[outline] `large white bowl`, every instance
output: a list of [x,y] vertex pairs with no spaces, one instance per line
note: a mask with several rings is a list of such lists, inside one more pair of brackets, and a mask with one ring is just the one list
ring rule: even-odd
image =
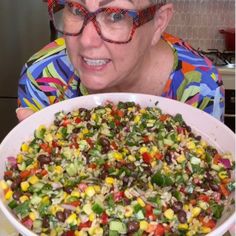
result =
[[[59,111],[63,110],[67,112],[74,110],[80,107],[91,108],[103,104],[108,100],[113,102],[126,101],[132,101],[141,105],[142,106],[156,106],[157,101],[158,102],[157,106],[167,113],[172,114],[181,113],[186,123],[191,126],[194,131],[195,131],[221,152],[231,152],[234,157],[235,155],[235,135],[230,129],[216,119],[204,112],[185,104],[172,100],[160,97],[142,94],[122,93],[108,93],[106,94],[99,94],[80,97],[61,102],[46,108],[34,114],[16,126],[6,137],[2,142],[0,146],[0,179],[2,179],[5,167],[6,158],[9,156],[13,156],[17,154],[23,141],[26,141],[32,138],[35,129],[42,124],[48,125],[52,123],[54,119],[54,114]],[[235,218],[235,209],[231,206],[224,211],[223,215],[214,231],[208,234],[208,236],[221,236],[229,229],[234,222]],[[0,208],[10,222],[22,235],[29,236],[37,236],[21,224],[13,215],[3,200],[3,194],[1,191],[0,196]]]

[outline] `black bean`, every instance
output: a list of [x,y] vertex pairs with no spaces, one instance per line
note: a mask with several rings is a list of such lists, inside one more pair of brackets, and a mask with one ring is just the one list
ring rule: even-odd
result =
[[15,191],[13,194],[13,199],[18,200],[19,200],[22,195],[23,194],[19,191]]
[[74,188],[71,186],[64,186],[63,189],[66,193],[71,194]]
[[124,175],[122,182],[123,180],[123,186],[127,186],[129,181],[129,177],[125,176]]
[[48,216],[45,216],[42,221],[42,224],[43,228],[49,228],[50,227],[49,218]]
[[108,138],[104,137],[100,137],[99,139],[99,143],[104,147],[105,146],[110,146],[110,142]]
[[42,167],[46,164],[49,164],[51,161],[51,157],[43,154],[42,154],[40,155],[39,155],[37,159],[39,162],[41,167]]
[[60,126],[61,121],[59,120],[54,120],[54,125],[56,126]]
[[87,121],[89,121],[91,117],[91,115],[89,111],[87,112],[86,113],[84,117],[84,120]]
[[105,154],[109,152],[110,150],[110,146],[103,146],[101,152],[103,154]]
[[70,215],[71,215],[72,211],[68,209],[64,209],[65,218],[67,219]]
[[93,127],[93,125],[89,123],[86,124],[87,129],[91,130]]
[[128,222],[128,233],[134,233],[138,231],[139,229],[139,222],[135,221],[132,221]]
[[178,211],[182,210],[183,207],[183,203],[180,201],[176,201],[178,202],[174,202],[172,208],[175,213],[179,212]]
[[87,112],[88,110],[85,108],[79,108],[79,113]]
[[11,189],[14,190],[18,188],[18,186],[19,188],[22,181],[21,178],[17,178],[15,179],[14,179],[11,185]]
[[167,164],[170,165],[172,163],[172,159],[171,154],[167,152],[168,153],[166,153],[164,158]]
[[214,191],[217,191],[218,193],[219,189],[219,186],[217,184],[210,182],[209,184],[210,188]]
[[134,163],[127,163],[126,166],[129,170],[134,171],[136,167]]
[[206,179],[210,181],[212,181],[214,179],[212,175],[208,172],[206,172]]
[[199,135],[194,137],[196,138],[195,139],[198,141],[202,140],[201,139],[201,136]]
[[187,215],[185,211],[181,210],[179,212],[178,210],[177,216],[180,223],[185,223],[187,220]]
[[56,214],[56,217],[59,221],[64,222],[66,218],[65,215],[66,214],[62,211],[58,211]]
[[72,132],[76,134],[80,132],[81,128],[82,127],[77,127],[73,129]]

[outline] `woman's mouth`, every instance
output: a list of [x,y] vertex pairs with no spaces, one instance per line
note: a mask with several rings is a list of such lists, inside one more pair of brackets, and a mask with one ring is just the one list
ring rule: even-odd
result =
[[103,70],[111,60],[109,59],[104,59],[100,58],[102,59],[93,59],[85,57],[82,57],[82,61],[83,65],[86,69],[98,71]]

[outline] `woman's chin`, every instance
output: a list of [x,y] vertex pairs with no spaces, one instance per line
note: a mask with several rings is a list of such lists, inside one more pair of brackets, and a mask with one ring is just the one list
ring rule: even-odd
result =
[[101,81],[101,77],[98,81],[98,79],[94,79],[90,80],[92,79],[87,80],[85,79],[81,79],[82,84],[90,91],[92,91],[97,92],[102,91],[108,88],[109,87],[110,87],[107,82],[106,84],[105,81]]

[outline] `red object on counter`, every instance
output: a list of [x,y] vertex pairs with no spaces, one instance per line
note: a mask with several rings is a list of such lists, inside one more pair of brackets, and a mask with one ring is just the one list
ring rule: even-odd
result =
[[224,34],[225,40],[225,50],[230,51],[235,51],[235,28],[230,28],[232,29],[228,28],[230,29],[222,29],[218,31],[222,34]]

